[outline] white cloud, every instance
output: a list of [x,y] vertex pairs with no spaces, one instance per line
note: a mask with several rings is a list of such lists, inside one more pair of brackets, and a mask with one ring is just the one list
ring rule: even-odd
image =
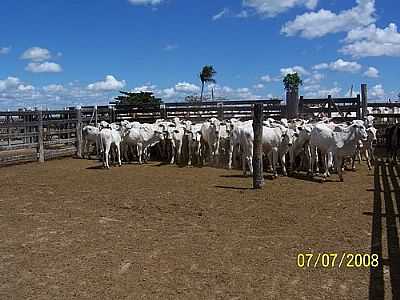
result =
[[260,78],[262,80],[260,81],[267,82],[268,83],[272,81],[272,79],[269,75],[265,75]]
[[174,50],[178,48],[178,45],[173,44],[169,44],[165,46],[164,49],[166,51],[170,51]]
[[173,97],[177,94],[176,93],[174,88],[167,88],[162,90],[163,98],[167,98],[168,99]]
[[22,54],[21,59],[31,60],[37,62],[39,62],[47,60],[51,58],[51,54],[49,50],[44,48],[37,47],[33,47],[28,49]]
[[248,7],[255,10],[258,14],[269,17],[273,17],[292,8],[296,6],[304,6],[309,9],[313,9],[318,5],[318,0],[243,0],[243,6]]
[[45,73],[43,72],[51,73],[55,73],[62,72],[62,69],[60,65],[53,62],[44,62],[42,63],[30,62],[25,69],[26,70],[30,72],[39,73]]
[[142,86],[136,87],[130,92],[136,93],[145,92],[155,92],[156,88],[156,85],[153,85],[149,83]]
[[301,75],[308,75],[309,73],[304,67],[300,66],[295,66],[293,67],[286,68],[282,68],[281,67],[280,72],[283,77],[289,74],[297,73]]
[[362,67],[361,65],[356,62],[352,62],[341,60],[343,59],[338,59],[338,60],[329,64],[329,68],[334,71],[347,72],[355,73],[359,71]]
[[374,78],[378,78],[379,76],[379,72],[376,68],[372,67],[369,67],[367,71],[365,71],[363,75],[367,77]]
[[356,73],[356,72],[360,71],[362,67],[359,63],[355,62],[345,61],[343,59],[339,59],[334,62],[329,63],[322,63],[314,66],[313,68],[314,70],[318,70],[329,69],[333,71],[346,72]]
[[20,83],[20,79],[16,77],[7,77],[6,79],[2,80],[0,80],[0,92],[7,91],[5,90],[13,89],[17,88]]
[[89,90],[96,91],[110,91],[117,90],[123,88],[126,84],[125,80],[119,81],[113,76],[111,75],[107,75],[104,81],[99,81],[88,85],[87,87]]
[[224,9],[212,17],[212,20],[215,21],[221,18],[229,13],[229,9],[225,8]]
[[34,86],[30,85],[27,85],[21,84],[19,85],[18,85],[17,89],[20,91],[24,92],[28,91],[32,91],[35,90]]
[[240,18],[245,18],[249,17],[249,12],[246,10],[242,10],[241,12],[235,15],[235,17]]
[[340,87],[335,87],[330,89],[326,89],[322,88],[319,86],[313,86],[308,89],[304,96],[310,98],[325,98],[329,95],[331,95],[333,97],[339,97],[342,90]]
[[318,64],[313,67],[314,70],[320,70],[327,69],[329,68],[329,64],[325,63],[320,63],[322,64]]
[[400,56],[400,33],[398,32],[396,24],[390,23],[386,28],[382,29],[373,24],[367,27],[354,29],[349,32],[345,40],[346,45],[340,49],[340,52],[351,55],[354,57],[383,56]]
[[58,84],[52,84],[50,85],[44,86],[43,89],[45,92],[55,93],[53,92],[63,92],[65,89],[62,85]]
[[131,4],[136,5],[151,5],[156,6],[154,5],[158,5],[164,0],[128,0]]
[[380,84],[373,86],[371,90],[371,96],[374,97],[379,100],[384,99],[386,94],[382,85],[383,84]]
[[255,89],[260,89],[264,88],[264,85],[262,84],[257,84],[252,87]]
[[0,55],[4,54],[8,54],[11,50],[11,47],[0,47]]
[[183,92],[192,93],[199,92],[200,90],[200,89],[197,85],[185,82],[180,82],[175,85],[175,90],[178,92]]
[[343,10],[337,14],[328,10],[322,9],[317,12],[310,12],[296,17],[295,20],[287,22],[280,31],[288,36],[300,35],[305,38],[313,39],[311,38],[321,37],[330,33],[347,32],[355,28],[362,26],[367,26],[375,21],[374,15],[375,9],[375,0],[356,0],[357,4],[356,6],[348,10]]
[[313,85],[318,83],[323,79],[325,78],[325,75],[321,73],[314,71],[314,73],[309,77],[304,79],[303,82],[304,84],[308,84]]

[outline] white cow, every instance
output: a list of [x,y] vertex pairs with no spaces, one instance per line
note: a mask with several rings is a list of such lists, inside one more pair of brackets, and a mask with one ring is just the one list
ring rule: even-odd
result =
[[[341,128],[337,130],[333,130],[325,124],[320,123],[315,125],[311,133],[310,141],[310,145],[312,148],[312,153],[314,156],[318,148],[321,152],[324,163],[325,172],[323,175],[325,179],[328,175],[330,164],[328,155],[330,152],[335,159],[340,181],[343,181],[342,166],[344,157],[349,156],[353,156],[357,148],[358,140],[367,138],[367,133],[365,127],[358,123],[353,124],[345,128]],[[311,164],[310,169],[313,170],[313,165],[314,159],[311,159]]]
[[99,135],[100,139],[100,143],[103,155],[103,166],[109,169],[109,155],[112,144],[116,147],[117,153],[117,157],[119,166],[122,166],[121,160],[120,145],[122,140],[121,135],[120,126],[113,124],[109,124],[103,120],[100,124],[100,130]]
[[152,124],[144,123],[139,126],[135,126],[130,128],[123,128],[122,135],[125,142],[130,145],[135,145],[137,148],[139,164],[142,164],[142,159],[143,155],[146,157],[148,147],[150,147],[160,142],[164,138],[162,132],[162,127],[157,124]]
[[82,131],[83,145],[83,158],[85,157],[85,153],[87,153],[89,159],[90,159],[90,155],[89,148],[91,144],[95,144],[96,145],[97,153],[99,152],[98,145],[99,132],[99,128],[98,128],[94,126],[88,125],[83,127]]
[[371,164],[371,158],[373,162],[374,160],[375,162],[374,151],[374,144],[376,143],[377,139],[377,129],[372,126],[366,129],[367,134],[368,136],[366,140],[360,140],[356,151],[355,155],[353,156],[352,169],[355,170],[355,161],[356,157],[358,158],[360,163],[361,163],[362,158],[363,154],[365,158],[367,162],[368,168],[370,171],[372,169]]
[[212,118],[208,121],[204,122],[201,128],[201,153],[202,157],[201,159],[203,164],[205,164],[207,154],[209,154],[211,158],[214,163],[218,164],[219,154],[219,132],[221,123],[217,118]]
[[302,160],[299,166],[302,166],[304,158],[311,158],[311,152],[309,142],[310,142],[311,132],[314,125],[308,124],[304,124],[304,126],[298,127],[294,134],[295,138],[292,146],[289,151],[290,161],[290,167],[292,171],[295,171],[295,161],[296,157],[300,156]]
[[288,129],[284,126],[276,123],[272,123],[271,126],[263,126],[263,138],[262,136],[263,152],[264,154],[268,155],[272,166],[273,173],[273,177],[276,178],[278,177],[276,166],[277,168],[278,159],[280,159],[282,165],[282,169],[283,175],[287,176],[286,165],[286,161],[285,157],[293,143],[294,130]]
[[[136,152],[137,154],[137,150],[136,145],[128,144],[124,138],[122,139],[121,148],[122,156],[126,162],[129,162],[128,153],[128,149],[133,155],[134,151],[134,147],[136,148]],[[140,122],[130,122],[126,120],[125,120],[121,122],[122,131],[127,130],[125,129],[130,129],[134,127],[138,127],[140,126]]]
[[201,130],[202,124],[192,124],[189,129],[185,128],[185,131],[188,132],[188,152],[189,150],[188,157],[188,165],[190,166],[195,159],[198,164],[199,162],[200,156],[201,136]]

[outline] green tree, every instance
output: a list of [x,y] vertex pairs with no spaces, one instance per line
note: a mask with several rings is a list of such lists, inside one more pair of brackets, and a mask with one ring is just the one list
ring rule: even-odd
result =
[[284,85],[286,91],[290,93],[298,92],[298,90],[299,86],[303,84],[303,83],[299,76],[297,72],[296,73],[288,74],[284,77],[283,81]]
[[153,94],[152,92],[140,92],[136,93],[132,92],[127,92],[121,91],[119,92],[123,95],[120,95],[113,99],[117,100],[116,101],[115,104],[118,105],[137,105],[135,106],[150,105],[159,106],[162,102],[161,98],[156,98]]
[[203,99],[203,95],[204,87],[205,83],[216,83],[216,80],[213,78],[216,73],[217,73],[214,69],[212,65],[207,65],[205,66],[204,66],[200,74],[199,75],[202,85],[201,92],[200,101],[204,100]]

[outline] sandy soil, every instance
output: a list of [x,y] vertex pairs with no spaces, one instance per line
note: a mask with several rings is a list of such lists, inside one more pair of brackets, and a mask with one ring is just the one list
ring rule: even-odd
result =
[[324,184],[301,177],[267,180],[263,190],[251,190],[252,179],[242,177],[240,171],[209,168],[183,168],[155,163],[142,166],[132,164],[105,170],[97,167],[98,162],[68,158],[41,164],[35,163],[0,168],[0,299],[367,299],[370,286],[370,268],[329,268],[317,267],[301,268],[297,267],[297,254],[302,253],[371,253],[371,243],[374,177],[372,172],[363,167],[356,172],[345,172],[345,183],[337,182],[337,175]]

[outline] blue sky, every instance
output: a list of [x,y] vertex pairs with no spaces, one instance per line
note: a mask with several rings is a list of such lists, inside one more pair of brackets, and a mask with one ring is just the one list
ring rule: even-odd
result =
[[[10,109],[23,106],[31,107],[36,106],[61,107],[69,105],[106,104],[121,90],[152,90],[165,101],[180,101],[187,95],[199,94],[200,84],[198,74],[204,64],[211,64],[217,69],[215,95],[231,99],[250,99],[283,97],[282,75],[297,71],[305,82],[299,93],[307,97],[346,96],[352,84],[356,93],[361,83],[368,83],[370,100],[396,99],[399,92],[400,43],[399,20],[400,2],[391,0],[228,0],[208,1],[158,0],[44,0],[40,1],[22,0],[3,0],[0,18],[0,109]],[[208,95],[211,86],[205,88]]]

